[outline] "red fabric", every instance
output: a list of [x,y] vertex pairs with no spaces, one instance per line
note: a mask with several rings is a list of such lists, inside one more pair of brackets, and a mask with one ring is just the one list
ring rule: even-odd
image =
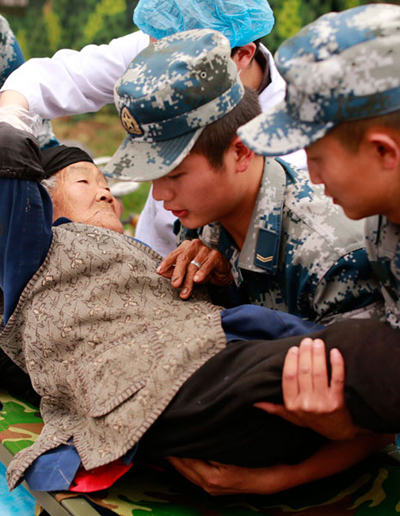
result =
[[77,492],[89,492],[102,490],[108,488],[112,485],[132,467],[132,463],[127,465],[120,459],[119,459],[111,463],[91,470],[85,470],[81,465],[69,489],[70,491]]

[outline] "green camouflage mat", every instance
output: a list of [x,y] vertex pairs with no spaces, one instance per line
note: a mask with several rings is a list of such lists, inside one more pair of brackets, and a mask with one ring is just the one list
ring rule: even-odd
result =
[[0,401],[3,406],[0,416],[0,442],[6,449],[14,455],[19,451],[31,445],[37,438],[42,430],[43,424],[38,408],[32,405],[14,397],[3,391],[0,391]]
[[[218,498],[211,497],[185,480],[169,467],[138,464],[109,490],[80,496],[94,509],[103,516],[256,516],[260,515],[271,516],[295,515],[310,516],[335,516],[339,515],[358,516],[400,516],[400,464],[383,453],[379,453],[353,468],[337,476],[271,496],[233,496]],[[32,443],[40,432],[42,424],[37,408],[0,391],[0,400],[3,404],[3,409],[0,413],[0,443],[13,454]],[[59,493],[55,497],[64,507],[68,507],[69,500],[78,496],[71,493]]]

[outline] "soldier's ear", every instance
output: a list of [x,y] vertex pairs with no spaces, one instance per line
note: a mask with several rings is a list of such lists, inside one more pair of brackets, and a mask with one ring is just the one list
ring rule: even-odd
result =
[[393,131],[377,128],[371,128],[367,133],[365,137],[368,143],[372,148],[373,153],[378,160],[383,170],[396,172],[400,171],[400,135],[391,132]]
[[254,56],[256,49],[255,43],[250,43],[243,46],[239,47],[233,56],[232,59],[235,63],[237,67],[239,72],[246,69],[251,62]]
[[231,144],[231,148],[234,150],[236,161],[236,168],[237,172],[246,172],[254,156],[254,152],[244,145],[243,141],[239,137],[235,137]]

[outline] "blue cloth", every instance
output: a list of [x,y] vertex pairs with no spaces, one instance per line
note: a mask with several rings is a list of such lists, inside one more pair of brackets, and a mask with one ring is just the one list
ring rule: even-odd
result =
[[306,334],[322,329],[322,325],[301,319],[293,315],[273,310],[255,305],[244,305],[221,311],[222,324],[228,342],[232,340],[274,340],[292,336]]
[[[69,444],[60,446],[43,454],[35,460],[25,473],[25,478],[31,490],[36,491],[54,491],[69,490],[70,486],[74,479],[81,464],[81,460],[71,440]],[[132,449],[127,452],[121,459],[126,465],[131,464],[138,448],[136,444]]]
[[16,306],[21,293],[25,286],[43,262],[51,243],[52,237],[51,229],[53,212],[51,200],[47,192],[40,184],[30,181],[7,179],[1,179],[0,198],[0,286],[4,296],[4,323],[6,324]]
[[25,478],[31,490],[38,491],[68,490],[72,482],[81,463],[81,460],[75,448],[71,443],[67,445],[61,445],[54,449],[50,450],[39,457],[32,464],[25,472]]

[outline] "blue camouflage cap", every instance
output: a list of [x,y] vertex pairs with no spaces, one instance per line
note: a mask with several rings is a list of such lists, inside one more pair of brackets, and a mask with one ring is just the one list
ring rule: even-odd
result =
[[236,106],[243,97],[244,88],[239,78],[236,66],[230,58],[230,43],[220,32],[204,29],[176,34],[158,41],[145,49],[133,60],[125,73],[116,84],[114,94],[116,106],[120,114],[121,122],[127,133],[127,137],[104,170],[105,174],[118,178],[139,181],[146,181],[156,179],[169,173],[186,157],[206,126],[222,117]]
[[133,21],[142,31],[156,39],[160,39],[178,32],[206,28],[217,30],[224,34],[230,42],[231,47],[242,46],[269,34],[274,25],[274,19],[273,12],[267,0],[140,0],[134,11]]
[[260,115],[239,129],[238,134],[245,144],[257,153],[264,155],[283,155],[308,146],[322,137],[335,126],[342,122],[384,115],[400,109],[400,7],[390,4],[372,4],[337,13],[329,13],[303,28],[298,34],[284,43],[276,53],[276,63],[279,71],[287,83],[286,99],[269,111]]

